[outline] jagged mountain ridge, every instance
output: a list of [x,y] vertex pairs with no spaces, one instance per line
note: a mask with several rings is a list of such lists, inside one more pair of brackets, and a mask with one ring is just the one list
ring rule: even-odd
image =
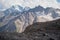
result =
[[[0,23],[1,24],[1,27],[0,28],[1,30],[0,31],[8,31],[8,32],[13,32],[16,31],[20,33],[23,32],[27,26],[32,24],[36,22],[46,22],[46,21],[52,21],[52,20],[59,19],[60,18],[60,9],[49,8],[49,7],[45,9],[45,8],[41,7],[41,6],[38,6],[32,9],[30,9],[26,11],[20,12],[20,11],[14,11],[15,12],[9,13],[9,11],[7,11],[8,15],[1,18],[2,21]],[[12,15],[16,13],[16,15]],[[12,27],[13,27],[13,30],[12,30]],[[13,30],[15,30],[13,31]]]

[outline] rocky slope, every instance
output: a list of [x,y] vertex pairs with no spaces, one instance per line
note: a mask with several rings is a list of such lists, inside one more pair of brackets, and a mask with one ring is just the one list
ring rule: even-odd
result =
[[28,26],[23,33],[18,33],[14,32],[10,33],[12,32],[0,32],[0,40],[60,40],[60,19],[56,20],[47,22],[38,22]]
[[[40,6],[37,6],[37,7],[30,9],[28,7],[29,10],[21,12],[15,9],[15,7],[10,8],[4,11],[3,13],[6,15],[0,18],[0,32],[6,31],[9,32],[17,32],[21,33],[24,32],[24,31],[27,26],[37,22],[45,22],[55,20],[60,18],[60,9],[48,8],[50,7],[46,8],[46,9]],[[20,8],[22,7],[17,7]],[[22,8],[22,10],[23,10],[23,9]]]
[[51,32],[52,34],[53,30],[55,32],[56,31],[60,31],[60,19],[57,20],[45,22],[41,22],[33,23],[33,24],[28,26],[25,30],[24,33],[27,32],[25,33],[29,33],[31,30],[31,32],[38,31]]

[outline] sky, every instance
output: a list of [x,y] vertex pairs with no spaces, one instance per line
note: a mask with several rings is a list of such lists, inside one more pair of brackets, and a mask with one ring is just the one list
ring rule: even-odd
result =
[[23,7],[28,7],[33,8],[39,5],[44,7],[44,8],[48,7],[59,8],[60,10],[60,0],[0,0],[0,9],[5,9],[11,7],[13,5],[19,5]]
[[60,0],[58,0],[56,1],[60,3]]

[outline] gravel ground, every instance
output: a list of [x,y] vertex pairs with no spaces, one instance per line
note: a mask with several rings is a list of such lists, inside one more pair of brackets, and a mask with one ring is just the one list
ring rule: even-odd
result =
[[30,33],[14,33],[2,32],[0,34],[0,40],[60,40],[60,33],[58,31],[57,33],[51,32],[50,33],[48,32],[38,31],[36,32],[37,31]]

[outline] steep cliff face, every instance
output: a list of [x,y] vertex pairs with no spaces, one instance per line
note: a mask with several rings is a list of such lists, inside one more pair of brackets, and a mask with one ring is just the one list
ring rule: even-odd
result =
[[[30,13],[25,13],[20,16],[20,19],[15,20],[16,27],[18,27],[19,25],[19,29],[21,29],[20,27],[22,27],[22,32],[24,29],[25,31],[25,29],[27,26],[32,24],[36,22],[42,22],[51,21],[52,19],[47,18],[44,16],[38,16],[34,13],[32,12],[28,12]],[[17,30],[19,31],[21,30]],[[48,16],[47,15],[47,17],[48,17]],[[19,20],[19,21],[18,22],[18,20]],[[17,26],[17,25],[18,25],[18,26]]]
[[[15,31],[21,33],[24,31],[27,26],[37,22],[45,22],[55,20],[60,18],[60,9],[48,8],[50,7],[46,8],[46,9],[40,6],[39,6],[37,7],[36,7],[32,9],[26,10],[28,11],[19,12],[21,11],[15,10],[11,11],[12,9],[10,7],[11,10],[8,9],[9,11],[5,10],[7,11],[4,11],[4,15],[5,14],[7,13],[8,14],[4,16],[0,19],[3,21],[0,22],[1,24],[0,30],[1,29],[0,31],[4,31],[13,32]],[[13,29],[13,30],[12,31],[12,29]]]

